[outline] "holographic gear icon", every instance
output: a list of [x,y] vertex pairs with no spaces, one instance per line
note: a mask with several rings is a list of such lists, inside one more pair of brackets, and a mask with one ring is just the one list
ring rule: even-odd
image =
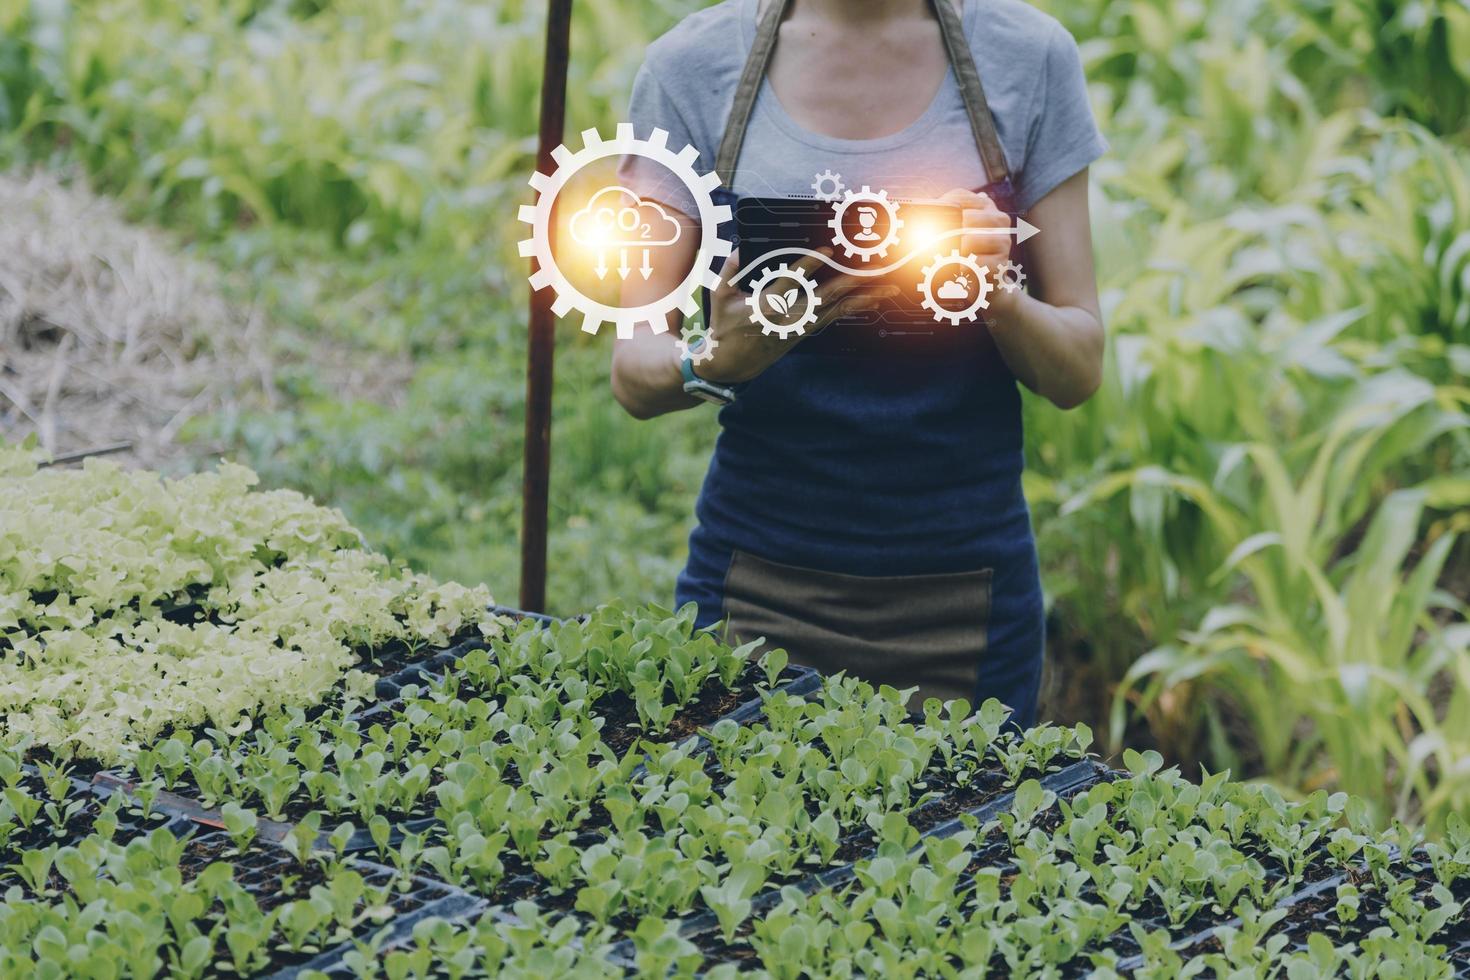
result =
[[[974,319],[979,310],[989,308],[988,297],[993,287],[989,280],[987,267],[980,264],[974,254],[962,255],[957,248],[948,255],[936,255],[933,263],[923,269],[923,278],[917,288],[922,295],[921,305],[930,311],[936,322],[948,321],[956,327],[963,321]],[[962,309],[950,310],[938,303],[933,281],[940,271],[955,266],[963,267],[976,281],[973,298]]]
[[[897,233],[904,223],[898,214],[898,205],[890,202],[885,190],[874,191],[865,184],[859,191],[846,191],[841,201],[835,204],[833,216],[827,224],[834,234],[833,242],[842,248],[848,258],[856,256],[866,263],[876,256],[885,256],[889,248],[897,239]],[[849,237],[844,230],[843,224],[847,211],[854,206],[883,210],[887,219],[886,232],[880,236],[872,232],[870,225],[863,228],[877,240],[872,244],[864,244]]]
[[1021,289],[1026,281],[1027,277],[1021,265],[1013,261],[1007,260],[1002,262],[997,266],[996,277],[998,285],[1009,293],[1013,293]]
[[846,188],[840,174],[828,169],[816,175],[811,186],[816,197],[820,200],[830,203],[835,202],[841,198]]
[[703,327],[684,327],[675,342],[682,361],[685,357],[695,365],[701,364],[710,359],[720,343]]
[[[667,314],[677,309],[690,317],[699,311],[698,288],[717,288],[721,277],[711,267],[711,258],[729,256],[733,245],[718,236],[719,225],[731,219],[730,207],[714,203],[712,192],[721,183],[716,173],[700,174],[694,167],[699,152],[692,145],[675,152],[667,146],[668,132],[655,128],[647,140],[636,139],[631,124],[618,124],[615,138],[604,141],[595,128],[583,131],[584,148],[574,153],[562,144],[551,153],[557,166],[552,174],[532,173],[529,183],[539,193],[535,205],[522,205],[517,217],[532,226],[532,236],[518,244],[521,257],[535,257],[537,268],[530,278],[533,289],[554,288],[553,312],[561,317],[575,310],[583,314],[582,330],[595,335],[604,322],[614,323],[618,339],[632,338],[636,325],[646,322],[655,334],[667,331]],[[685,278],[665,295],[648,303],[628,308],[599,302],[578,289],[560,268],[550,245],[552,212],[558,194],[575,174],[596,161],[629,155],[641,156],[667,169],[687,188],[696,206],[700,235],[697,256]]]
[[[800,336],[804,334],[806,327],[815,321],[822,298],[815,293],[816,283],[799,268],[793,269],[784,262],[764,269],[752,284],[751,294],[745,300],[750,307],[752,322],[759,324],[764,334],[777,336],[784,340],[793,335]],[[789,324],[778,323],[769,318],[762,308],[769,285],[779,279],[791,280],[797,284],[797,289],[779,295],[787,310],[781,310],[780,306],[772,307],[784,313],[795,307],[784,300],[791,292],[799,291],[804,295],[797,302],[804,303],[804,312]]]

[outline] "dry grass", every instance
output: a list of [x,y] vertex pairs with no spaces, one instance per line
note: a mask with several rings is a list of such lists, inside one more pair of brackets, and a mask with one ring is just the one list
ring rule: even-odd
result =
[[227,302],[214,286],[219,274],[202,263],[180,256],[163,235],[128,223],[113,203],[46,173],[0,175],[0,436],[13,441],[35,432],[44,448],[56,455],[127,442],[132,461],[151,467],[179,454],[180,431],[192,418],[245,400],[273,403],[275,396],[261,317]]

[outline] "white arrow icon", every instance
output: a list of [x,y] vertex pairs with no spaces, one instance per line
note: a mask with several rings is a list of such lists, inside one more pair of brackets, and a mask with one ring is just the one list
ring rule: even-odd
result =
[[960,235],[970,236],[976,235],[1014,236],[1019,244],[1038,234],[1040,229],[1028,222],[1023,218],[1017,217],[1015,227],[1008,227],[962,228],[948,232],[945,237]]

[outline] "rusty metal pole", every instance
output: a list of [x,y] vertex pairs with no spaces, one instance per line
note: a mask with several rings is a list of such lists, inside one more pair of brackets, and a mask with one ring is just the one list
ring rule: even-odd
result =
[[[527,370],[521,554],[520,605],[524,610],[544,612],[546,604],[547,549],[551,419],[555,320],[552,310],[552,290],[532,290],[530,298],[529,336]],[[537,170],[549,175],[555,168],[551,153],[563,141],[572,0],[549,0],[540,111]],[[554,248],[554,219],[550,231]],[[533,258],[532,273],[537,268]]]

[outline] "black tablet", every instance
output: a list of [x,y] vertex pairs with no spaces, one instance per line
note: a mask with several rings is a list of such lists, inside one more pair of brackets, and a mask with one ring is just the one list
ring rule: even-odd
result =
[[[833,203],[814,198],[742,197],[735,209],[740,267],[739,284],[747,293],[759,288],[763,278],[784,263],[789,266],[807,251],[830,246],[834,263],[848,270],[870,274],[859,289],[878,295],[876,307],[852,314],[795,349],[803,353],[878,353],[949,356],[993,346],[981,322],[985,313],[974,301],[983,292],[974,270],[954,260],[962,245],[963,211],[958,207],[933,201],[892,201],[892,211],[874,201],[866,210],[860,201],[840,210]],[[814,278],[818,283],[840,271],[823,262]],[[894,215],[902,222],[890,237],[887,221]],[[777,282],[784,300],[791,282]],[[920,288],[928,280],[928,293]]]

